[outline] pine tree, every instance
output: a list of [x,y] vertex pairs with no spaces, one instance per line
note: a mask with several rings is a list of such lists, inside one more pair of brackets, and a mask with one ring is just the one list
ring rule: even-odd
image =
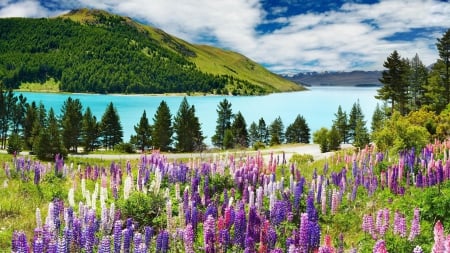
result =
[[38,109],[34,100],[31,104],[27,104],[26,106],[24,119],[23,124],[23,132],[24,144],[26,149],[31,149],[33,145],[33,134],[32,136],[33,130],[33,125],[37,118],[37,113]]
[[278,145],[284,143],[284,126],[280,116],[278,116],[271,124],[269,128],[270,134],[270,145]]
[[258,130],[259,142],[264,143],[262,144],[268,145],[269,143],[269,138],[270,136],[268,127],[267,127],[264,119],[262,118],[260,118],[258,124]]
[[338,110],[335,114],[335,120],[333,120],[333,124],[338,132],[340,137],[340,142],[347,143],[349,138],[349,128],[347,114],[345,111],[343,111],[341,106],[339,104]]
[[54,113],[53,108],[50,108],[48,115],[49,116],[44,119],[46,127],[39,127],[39,131],[33,144],[33,150],[38,158],[44,160],[51,160],[58,154],[65,156],[67,152],[63,145],[61,137],[61,133],[59,127],[58,121]]
[[235,115],[233,123],[231,127],[234,139],[234,144],[239,147],[246,148],[248,147],[249,139],[248,135],[247,126],[244,118],[240,111],[237,111],[239,112]]
[[258,125],[254,122],[252,122],[249,127],[249,132],[248,130],[249,136],[249,145],[252,146],[260,140],[259,132],[258,129]]
[[166,102],[162,100],[155,114],[153,119],[154,123],[153,127],[152,136],[153,146],[163,151],[168,151],[172,142],[173,129],[172,124],[172,116],[169,108]]
[[134,126],[134,129],[136,133],[136,135],[132,137],[133,143],[139,147],[141,151],[142,151],[146,150],[144,149],[151,146],[152,127],[149,123],[148,119],[146,115],[145,109],[141,117],[138,125]]
[[399,111],[403,116],[406,112],[407,92],[407,84],[405,80],[406,78],[407,70],[405,62],[400,56],[396,50],[387,58],[383,65],[387,70],[382,71],[382,77],[379,81],[384,85],[379,89],[377,90],[378,94],[375,98],[390,102],[391,104],[391,115],[396,107],[397,106]]
[[349,122],[348,127],[349,127],[348,131],[349,135],[349,139],[353,141],[355,140],[356,130],[357,121],[361,119],[364,120],[364,116],[362,112],[362,110],[360,106],[359,101],[358,101],[354,103],[351,109],[349,116]]
[[85,152],[87,152],[95,150],[99,145],[100,127],[95,116],[92,113],[90,107],[87,107],[82,120],[82,128],[81,137],[82,135],[81,141]]
[[114,149],[114,146],[122,142],[123,134],[123,129],[121,125],[119,116],[115,107],[112,102],[107,106],[107,107],[102,117],[100,127],[103,147],[107,149]]
[[337,128],[333,125],[330,130],[329,132],[328,130],[327,136],[328,142],[327,140],[328,146],[328,150],[331,151],[338,150],[340,149],[341,137]]
[[376,107],[372,116],[371,127],[371,131],[374,132],[382,128],[386,119],[386,116],[384,112],[380,107],[378,103],[377,103]]
[[310,139],[310,129],[306,122],[306,121],[303,116],[299,115],[297,115],[297,116],[293,123],[289,125],[286,129],[285,137],[287,143],[309,143]]
[[369,145],[370,139],[369,134],[366,126],[366,122],[362,119],[364,118],[358,118],[356,123],[355,134],[353,145],[360,148],[364,148],[368,143]]
[[225,133],[225,130],[230,129],[233,116],[231,105],[226,98],[221,102],[219,103],[217,111],[218,115],[216,128],[215,134],[212,138],[212,142],[214,146],[216,146],[220,148],[224,148],[223,145],[223,141]]
[[450,29],[448,29],[444,35],[443,34],[442,38],[438,38],[438,41],[436,45],[438,50],[440,59],[439,59],[443,64],[443,71],[440,76],[441,80],[441,85],[445,88],[445,92],[446,104],[450,103]]
[[184,97],[179,107],[179,109],[174,119],[175,145],[176,150],[180,152],[191,152],[197,150],[203,150],[203,141],[204,139],[199,121],[195,114],[195,107],[188,104],[186,97]]
[[82,112],[82,107],[81,103],[79,99],[72,99],[70,96],[64,103],[61,110],[61,117],[62,135],[64,146],[68,151],[77,152],[77,148],[78,148],[81,136],[82,120],[83,117]]
[[408,82],[409,84],[409,100],[410,100],[409,104],[410,110],[415,111],[419,109],[425,102],[424,95],[425,97],[425,88],[427,84],[428,74],[428,70],[422,62],[417,54],[408,62],[409,68]]

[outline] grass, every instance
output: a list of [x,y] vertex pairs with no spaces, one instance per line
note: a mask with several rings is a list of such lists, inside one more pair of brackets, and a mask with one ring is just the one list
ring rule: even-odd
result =
[[51,78],[44,83],[22,83],[19,87],[18,91],[35,92],[60,92],[59,86],[59,82],[56,81],[52,78]]

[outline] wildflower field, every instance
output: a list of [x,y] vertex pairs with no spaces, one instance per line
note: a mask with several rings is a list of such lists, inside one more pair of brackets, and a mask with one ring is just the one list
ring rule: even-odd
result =
[[250,156],[243,153],[221,153],[202,159],[170,160],[163,154],[158,152],[142,155],[138,160],[116,162],[93,160],[66,161],[58,156],[51,162],[41,162],[29,157],[1,155],[0,186],[0,252],[241,252],[450,252],[450,237],[446,231],[450,218],[450,162],[448,158],[449,142],[428,144],[423,150],[405,150],[397,154],[381,153],[372,148],[342,150],[324,160],[310,162],[299,159],[286,160],[282,154],[263,157],[260,153]]

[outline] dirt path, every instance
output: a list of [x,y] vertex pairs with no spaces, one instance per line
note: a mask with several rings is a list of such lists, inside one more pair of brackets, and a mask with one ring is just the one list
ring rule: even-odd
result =
[[[332,156],[334,152],[322,153],[320,152],[320,148],[318,144],[300,144],[298,145],[286,145],[278,147],[272,148],[270,147],[259,151],[261,152],[264,158],[268,158],[272,152],[275,156],[279,155],[280,160],[283,152],[285,153],[285,157],[288,162],[292,155],[296,153],[301,154],[309,154],[313,156],[314,160],[318,160],[326,158]],[[258,151],[248,150],[243,151],[206,152],[198,153],[163,153],[170,159],[181,159],[192,158],[213,159],[219,156],[222,156],[226,154],[235,154],[238,156],[245,155],[255,155]],[[75,154],[68,155],[72,157],[77,157],[94,158],[108,160],[133,160],[138,159],[142,155],[140,154],[79,154],[81,155]],[[346,148],[351,147],[350,145],[343,145],[342,148]]]

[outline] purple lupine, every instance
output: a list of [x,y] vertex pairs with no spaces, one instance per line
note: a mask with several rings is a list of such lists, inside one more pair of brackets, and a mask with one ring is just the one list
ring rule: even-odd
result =
[[362,226],[362,230],[367,233],[374,237],[374,224],[373,219],[371,214],[366,215],[366,213],[363,217]]
[[277,235],[276,231],[274,227],[269,225],[267,233],[267,242],[269,250],[274,248],[277,241]]
[[255,243],[252,237],[248,236],[247,236],[245,240],[245,246],[244,253],[255,253]]
[[312,251],[313,251],[319,248],[320,244],[321,233],[320,226],[318,222],[319,221],[309,221],[309,239],[310,237],[309,244],[309,250]]
[[44,253],[44,243],[42,239],[43,238],[37,237],[33,240],[32,246],[33,244],[33,253]]
[[239,247],[244,248],[245,244],[245,238],[246,222],[245,211],[241,209],[239,209],[236,213],[235,219],[234,222],[234,243],[238,245]]
[[222,251],[225,252],[226,252],[228,247],[231,243],[230,235],[229,230],[225,228],[226,229],[221,229],[219,232],[219,242],[221,245]]
[[283,250],[279,248],[275,248],[277,249],[273,249],[269,252],[272,253],[283,253]]
[[190,223],[186,226],[183,237],[184,243],[185,252],[188,253],[194,253],[193,245],[194,239],[194,235],[192,226]]
[[101,244],[100,244],[98,249],[98,253],[110,253],[111,249],[109,248],[111,248],[110,244],[110,240],[109,236],[103,236],[102,241],[101,239]]
[[149,226],[145,226],[144,228],[145,238],[145,245],[147,249],[149,249],[151,244],[151,240],[153,236],[154,232],[153,228]]
[[411,226],[410,233],[408,239],[409,241],[413,241],[420,233],[420,212],[419,208],[416,207],[414,210],[414,216],[411,222]]
[[162,235],[162,239],[161,252],[163,253],[167,253],[169,249],[169,233],[167,231],[163,230]]
[[23,253],[29,253],[30,251],[30,250],[26,237],[25,233],[22,231],[14,231],[12,239],[12,252]]
[[130,252],[131,243],[132,237],[131,230],[128,228],[126,228],[122,230],[123,244],[123,252],[126,253]]
[[139,250],[140,245],[143,241],[142,236],[142,234],[138,232],[135,232],[133,238],[134,251],[132,252],[138,252]]
[[394,234],[396,234],[400,235],[401,238],[406,237],[406,218],[401,214],[397,211],[396,210],[394,217]]
[[251,206],[249,210],[248,220],[247,231],[246,236],[248,236],[252,238],[255,243],[258,243],[259,241],[259,237],[261,224],[261,220],[257,213],[256,208],[255,206]]
[[318,219],[318,213],[314,205],[314,201],[313,194],[311,191],[308,195],[306,208],[307,216],[310,221],[317,221]]
[[205,252],[208,253],[212,253],[214,252],[215,230],[215,221],[213,216],[209,215],[206,219],[203,225],[204,233],[204,242]]
[[299,235],[299,239],[300,251],[303,252],[307,252],[309,247],[310,238],[309,229],[310,226],[309,225],[308,214],[306,213],[302,213],[301,215],[300,222]]
[[305,181],[303,177],[302,180],[298,181],[296,187],[295,186],[294,197],[294,210],[297,211],[299,210],[301,197],[303,193],[303,186]]
[[120,220],[116,220],[114,224],[113,231],[114,250],[114,253],[120,253],[121,251],[121,245],[122,235],[121,233],[122,229],[122,225]]

